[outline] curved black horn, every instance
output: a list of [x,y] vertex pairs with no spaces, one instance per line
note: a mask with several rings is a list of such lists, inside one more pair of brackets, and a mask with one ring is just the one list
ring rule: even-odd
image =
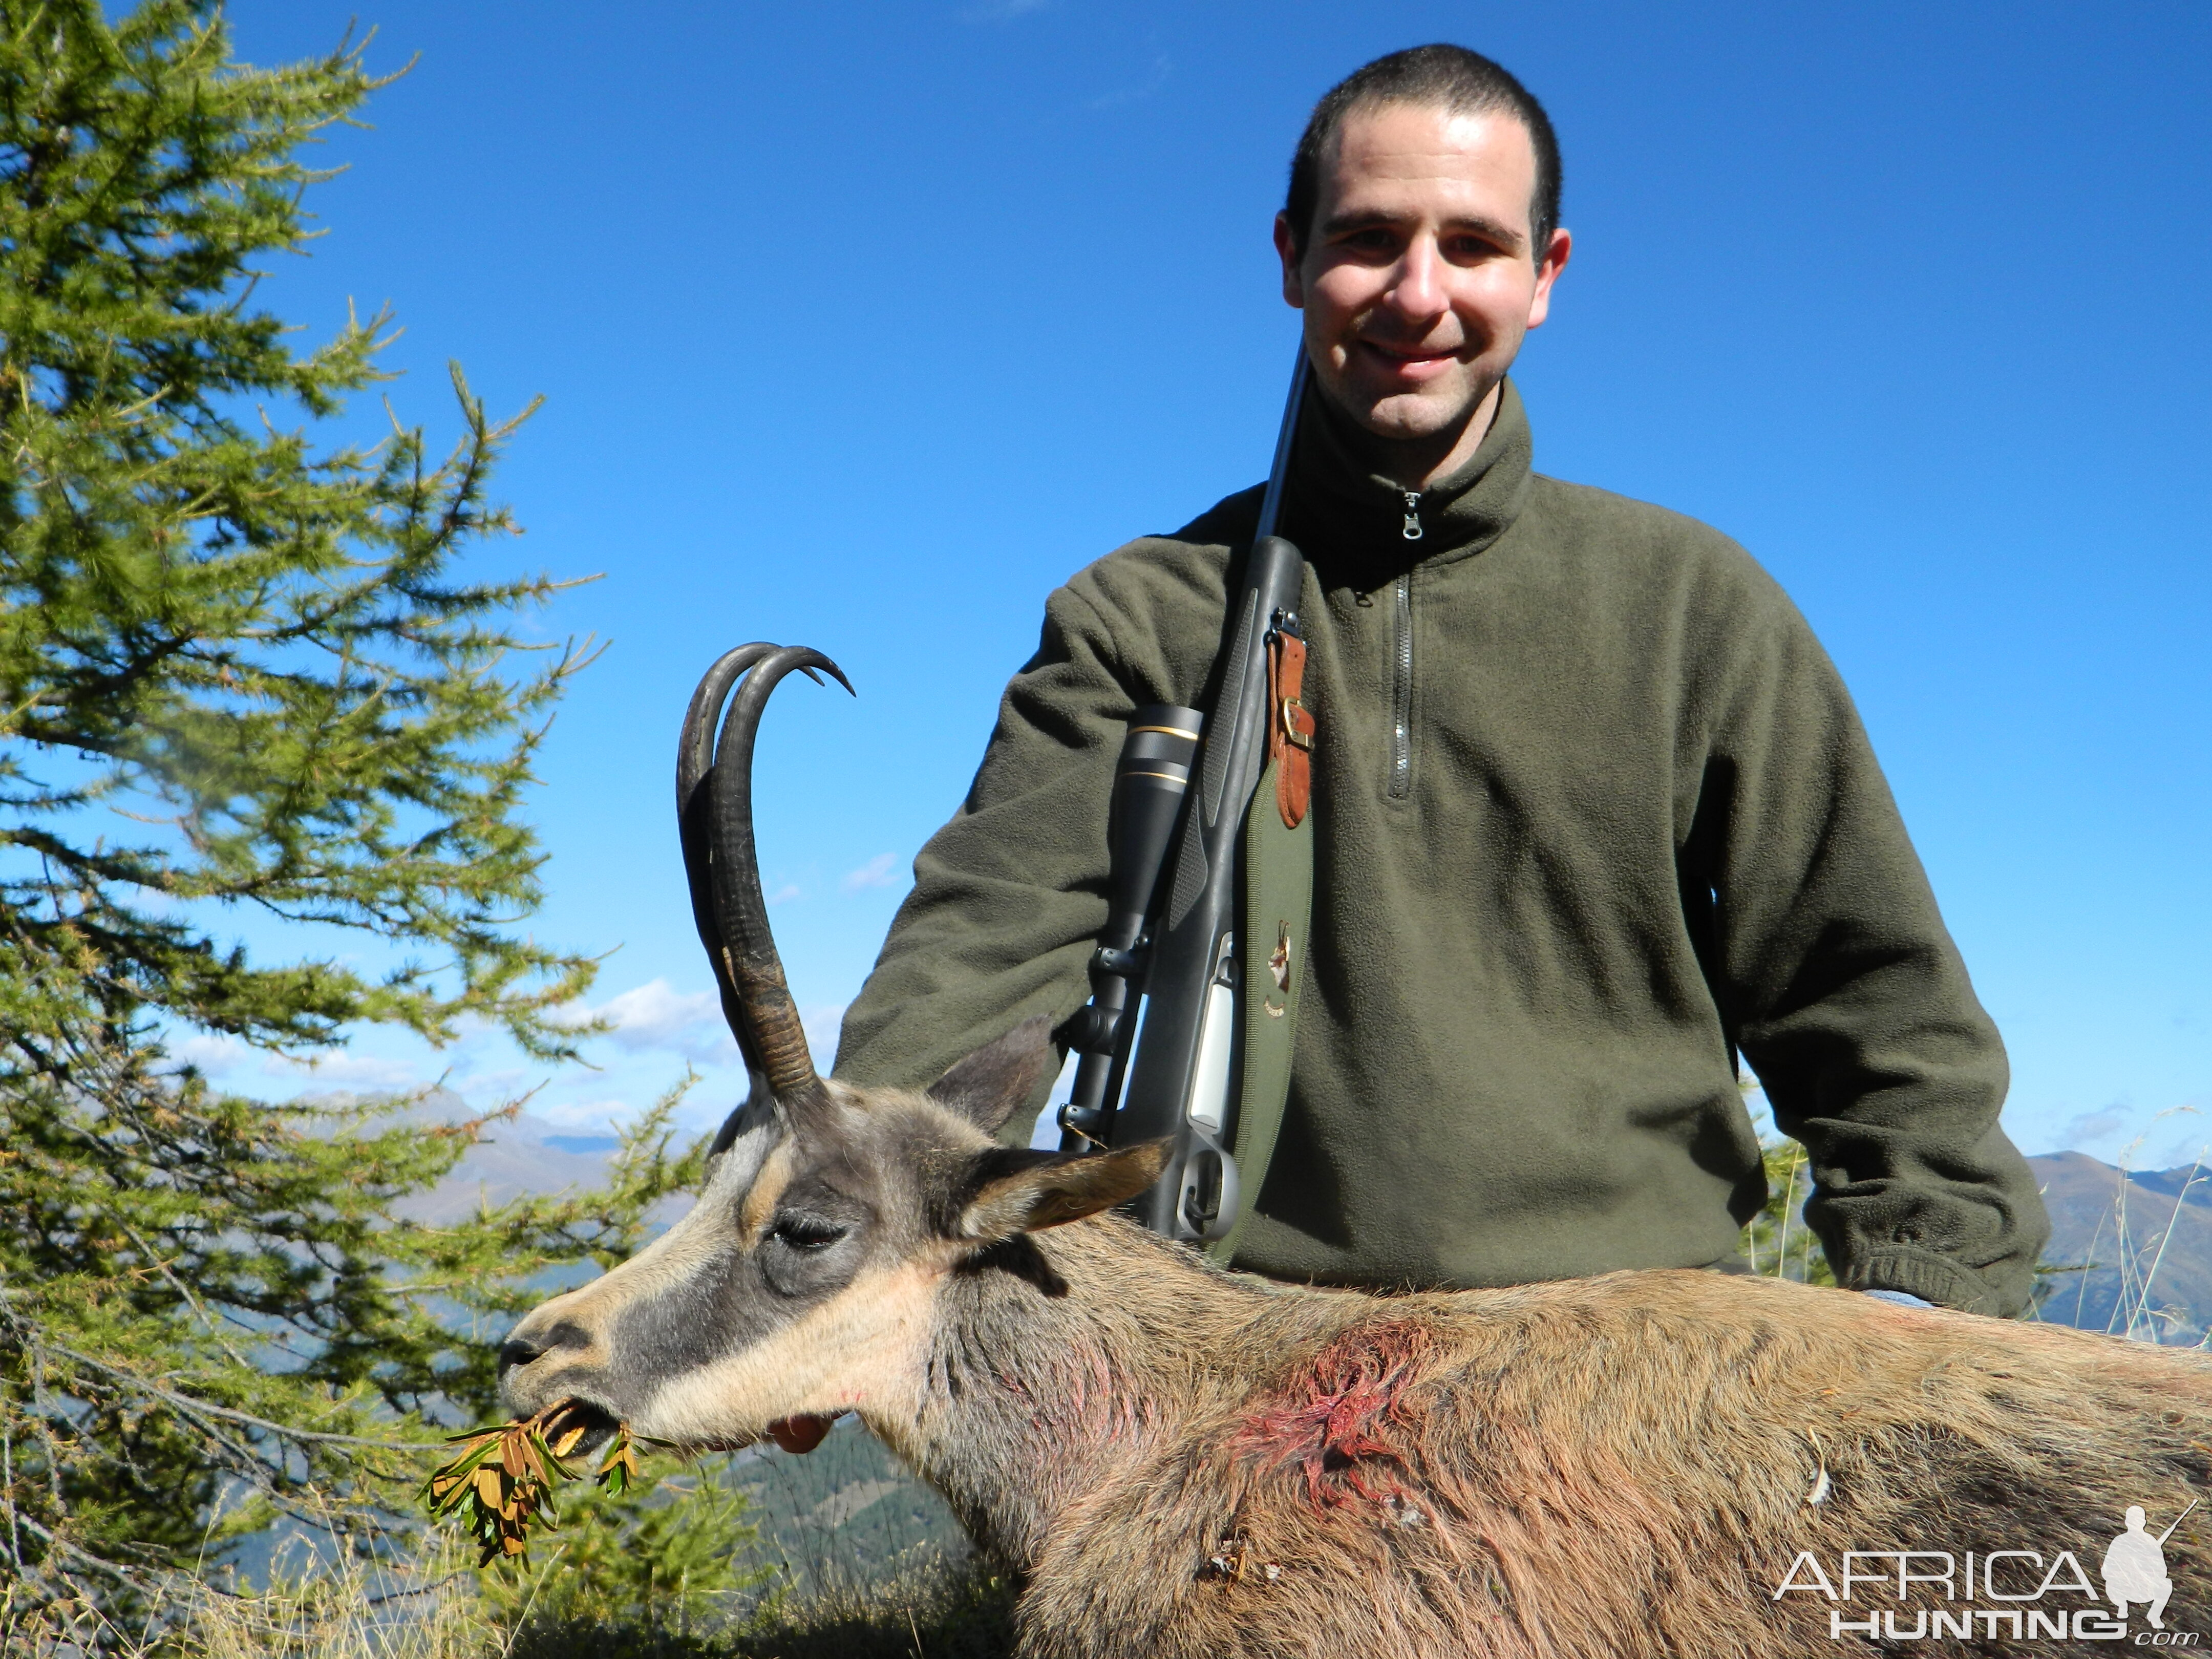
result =
[[686,711],[679,739],[676,786],[681,846],[696,927],[713,968],[723,1013],[750,1073],[762,1070],[760,1058],[724,961],[710,865],[711,832],[708,781],[712,769],[715,728],[732,686],[746,670],[779,647],[769,642],[752,642],[732,649],[717,660],[702,678]]
[[818,1084],[795,1004],[790,994],[769,927],[759,877],[751,809],[750,771],[756,734],[768,698],[781,678],[794,670],[826,672],[850,693],[851,685],[835,662],[809,647],[787,647],[749,658],[750,646],[732,653],[708,672],[710,681],[735,657],[744,660],[726,671],[729,679],[744,672],[716,748],[708,787],[709,849],[714,916],[719,925],[718,977],[728,985],[753,1042],[746,1060],[765,1073],[777,1098],[791,1102],[814,1093]]

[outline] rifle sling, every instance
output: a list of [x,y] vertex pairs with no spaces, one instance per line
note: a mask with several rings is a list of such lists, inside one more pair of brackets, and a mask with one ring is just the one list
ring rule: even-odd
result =
[[1263,1189],[1265,1176],[1283,1120],[1291,1079],[1299,994],[1307,969],[1313,871],[1310,769],[1316,721],[1301,702],[1305,645],[1293,635],[1279,633],[1270,641],[1270,758],[1249,809],[1243,835],[1243,922],[1246,973],[1243,999],[1238,1104],[1232,1152],[1238,1167],[1243,1209],[1231,1232],[1207,1249],[1213,1261],[1227,1266]]

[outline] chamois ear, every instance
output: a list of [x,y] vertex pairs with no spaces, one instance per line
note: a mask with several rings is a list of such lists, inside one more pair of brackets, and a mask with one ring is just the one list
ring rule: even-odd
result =
[[1060,1054],[1051,1040],[1052,1022],[1041,1015],[1024,1021],[1004,1036],[975,1049],[945,1072],[927,1091],[933,1099],[964,1116],[987,1133],[998,1131],[1017,1109],[1032,1098],[1049,1072],[1057,1072]]
[[1152,1186],[1165,1166],[1171,1144],[1164,1139],[1100,1154],[1070,1154],[999,1148],[975,1155],[969,1164],[948,1231],[960,1240],[991,1243],[1083,1218],[1128,1200]]

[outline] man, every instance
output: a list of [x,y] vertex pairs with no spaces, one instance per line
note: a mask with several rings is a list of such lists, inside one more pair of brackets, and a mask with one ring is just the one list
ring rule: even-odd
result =
[[[2026,1165],[1996,1126],[2007,1071],[1843,687],[1802,619],[1764,573],[1724,537],[1674,514],[1534,474],[1529,424],[1506,372],[1568,261],[1556,143],[1542,108],[1498,65],[1456,46],[1428,46],[1370,64],[1322,100],[1300,144],[1274,239],[1318,387],[1297,433],[1281,530],[1306,555],[1307,705],[1316,711],[1314,922],[1285,1123],[1237,1247],[1237,1266],[1284,1278],[1389,1287],[1504,1284],[1637,1267],[1732,1266],[1739,1226],[1766,1198],[1761,1158],[1734,1077],[1739,1048],[1764,1083],[1778,1124],[1808,1146],[1818,1189],[1807,1212],[1844,1284],[1992,1313],[2019,1311],[2047,1224]],[[919,1083],[1024,1018],[1068,1015],[1086,999],[1085,959],[1105,912],[1108,791],[1125,720],[1140,703],[1206,704],[1226,600],[1258,512],[1257,488],[1227,499],[1173,536],[1141,538],[1085,569],[1048,599],[1040,650],[1009,684],[988,751],[962,811],[917,857],[916,884],[844,1029],[838,1073],[860,1083]]]
[[2145,1602],[2148,1621],[2154,1629],[2163,1629],[2162,1615],[2173,1588],[2166,1573],[2162,1550],[2163,1537],[2154,1537],[2147,1533],[2145,1510],[2130,1505],[2124,1513],[2124,1531],[2112,1541],[2100,1570],[2109,1598],[2122,1620],[2127,1619],[2130,1602]]

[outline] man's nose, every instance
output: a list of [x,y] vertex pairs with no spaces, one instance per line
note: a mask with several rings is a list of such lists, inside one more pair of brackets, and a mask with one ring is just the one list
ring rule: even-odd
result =
[[1417,235],[1407,246],[1399,261],[1399,269],[1387,297],[1393,307],[1409,318],[1431,319],[1441,314],[1445,308],[1441,256],[1432,239]]

